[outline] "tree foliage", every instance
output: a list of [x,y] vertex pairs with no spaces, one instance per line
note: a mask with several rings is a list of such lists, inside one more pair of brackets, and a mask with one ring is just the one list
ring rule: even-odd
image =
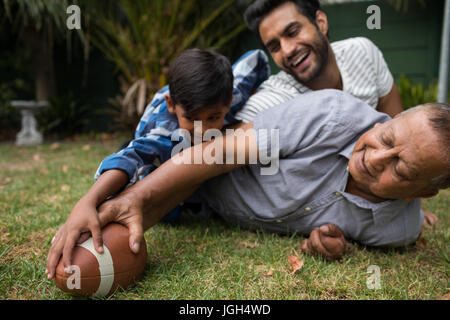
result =
[[97,17],[93,21],[92,42],[97,47],[114,63],[120,73],[121,93],[112,101],[120,110],[120,121],[126,125],[135,126],[138,117],[143,113],[145,106],[157,90],[166,84],[167,70],[173,59],[186,49],[193,47],[222,49],[245,28],[242,17],[242,12],[236,9],[236,0],[214,1],[152,0],[119,0],[118,9]]

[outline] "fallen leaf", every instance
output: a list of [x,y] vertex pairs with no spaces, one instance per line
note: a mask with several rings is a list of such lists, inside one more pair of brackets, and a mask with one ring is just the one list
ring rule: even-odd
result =
[[425,249],[425,248],[427,244],[427,242],[425,238],[421,237],[419,237],[416,241],[417,244],[420,248]]
[[258,244],[256,242],[242,241],[241,243],[240,241],[240,245],[248,248],[255,248]]
[[258,266],[254,266],[252,269],[257,272],[260,273],[265,273],[266,271],[267,270],[265,265],[256,265]]
[[293,271],[292,272],[293,274],[302,268],[304,264],[303,261],[304,260],[299,260],[296,256],[292,255],[290,255],[288,259],[289,264],[290,264]]
[[71,187],[68,185],[62,185],[61,188],[62,191],[66,192],[70,191]]
[[68,171],[68,166],[67,165],[63,165],[62,168],[62,172],[67,173]]
[[33,159],[34,161],[38,161],[41,160],[41,157],[39,153],[33,155]]
[[264,274],[267,276],[272,276],[273,275],[273,271],[276,269],[273,268],[269,268],[271,269]]
[[442,300],[450,300],[450,293],[448,293],[444,295],[439,299]]
[[88,143],[86,146],[85,144],[82,148],[82,150],[86,151],[90,150],[91,147]]
[[57,150],[60,146],[60,143],[56,142],[54,144],[53,142],[50,146],[50,150],[55,151],[53,150]]
[[102,133],[101,136],[102,143],[103,142],[110,141],[114,140],[114,136],[111,134],[106,133]]

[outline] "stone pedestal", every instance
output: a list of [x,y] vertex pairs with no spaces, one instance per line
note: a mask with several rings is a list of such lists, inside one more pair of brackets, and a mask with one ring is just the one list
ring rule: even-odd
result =
[[43,138],[42,134],[38,130],[37,121],[34,115],[35,115],[37,111],[48,106],[48,101],[23,101],[17,100],[15,101],[11,101],[11,106],[18,108],[21,112],[22,117],[21,126],[22,124],[21,130],[17,135],[15,144],[18,146],[25,146],[38,145],[43,143]]

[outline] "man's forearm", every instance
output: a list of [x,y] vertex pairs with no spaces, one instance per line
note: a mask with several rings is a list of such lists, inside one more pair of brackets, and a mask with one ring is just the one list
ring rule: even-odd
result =
[[377,110],[381,112],[383,112],[387,114],[393,118],[398,114],[404,111],[402,105],[402,103],[398,89],[395,83],[394,83],[392,87],[390,92],[385,96],[379,99],[378,105],[377,106]]
[[[133,192],[141,197],[145,206],[149,208],[159,206],[176,198],[177,204],[185,199],[199,186],[205,181],[211,178],[231,171],[248,163],[250,158],[250,153],[257,153],[256,138],[251,124],[242,125],[243,130],[250,130],[247,136],[238,134],[219,137],[212,141],[197,145],[178,154],[167,161],[149,175],[128,189],[127,192]],[[212,149],[213,151],[213,157],[215,152],[222,152],[222,161],[210,163],[207,157]],[[237,161],[237,155],[242,155],[241,161]]]

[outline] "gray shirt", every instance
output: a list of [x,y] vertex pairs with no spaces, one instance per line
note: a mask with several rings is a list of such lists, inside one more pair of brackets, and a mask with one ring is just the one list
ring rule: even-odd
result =
[[[274,158],[279,157],[279,172],[274,175],[261,175],[261,165],[248,165],[208,181],[200,188],[200,193],[210,207],[228,221],[252,229],[261,228],[271,231],[283,233],[297,233],[307,235],[315,228],[327,223],[333,223],[340,227],[346,237],[370,246],[402,246],[414,242],[420,233],[424,214],[420,211],[420,199],[407,202],[400,200],[390,200],[379,203],[373,203],[363,198],[345,192],[348,176],[348,161],[351,156],[356,140],[377,122],[384,122],[390,119],[386,114],[377,112],[365,103],[344,92],[336,90],[323,90],[307,93],[276,107],[264,111],[255,118],[253,125],[257,133],[262,129],[279,129],[279,153],[270,156]],[[270,150],[271,141],[266,141],[266,135],[257,135],[258,148]]]

